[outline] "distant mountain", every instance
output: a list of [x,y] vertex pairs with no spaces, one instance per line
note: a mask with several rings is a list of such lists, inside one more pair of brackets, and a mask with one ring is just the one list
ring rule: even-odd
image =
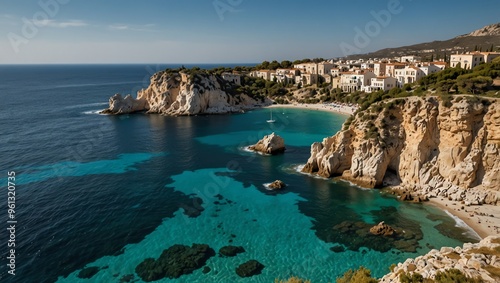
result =
[[446,56],[459,52],[479,50],[484,51],[490,50],[492,46],[494,51],[500,50],[500,23],[489,25],[467,34],[461,35],[451,39],[442,41],[436,41],[394,48],[388,48],[365,54],[351,55],[347,58],[351,59],[361,58],[365,59],[374,58],[388,58],[397,57],[405,55],[419,55],[423,57],[423,59],[430,59],[434,54],[434,59],[442,59],[446,53]]
[[500,23],[495,24],[489,25],[488,25],[482,28],[472,32],[471,33],[460,36],[458,37],[464,37],[473,36],[471,37],[478,36],[499,36],[500,34]]

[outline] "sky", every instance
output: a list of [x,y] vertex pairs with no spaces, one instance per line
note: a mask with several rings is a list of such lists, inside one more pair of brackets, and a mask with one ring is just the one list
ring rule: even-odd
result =
[[0,0],[0,64],[148,63],[255,63],[267,60],[291,60],[322,57],[327,58],[341,57],[355,53],[365,53],[389,47],[396,47],[437,40],[445,40],[500,21],[500,0],[455,1],[417,0],[327,0],[308,1],[288,0],[63,0]]

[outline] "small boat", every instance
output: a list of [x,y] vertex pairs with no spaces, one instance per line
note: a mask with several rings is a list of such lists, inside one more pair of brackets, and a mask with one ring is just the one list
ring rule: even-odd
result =
[[270,123],[274,123],[277,122],[273,119],[272,114],[272,110],[270,114],[270,119],[265,122]]

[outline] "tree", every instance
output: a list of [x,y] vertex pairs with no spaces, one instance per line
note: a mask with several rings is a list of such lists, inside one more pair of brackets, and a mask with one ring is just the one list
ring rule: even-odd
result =
[[281,67],[284,68],[289,68],[293,67],[293,65],[291,61],[285,60],[281,62]]
[[275,70],[279,68],[280,68],[280,63],[275,60],[274,60],[268,65],[268,69]]

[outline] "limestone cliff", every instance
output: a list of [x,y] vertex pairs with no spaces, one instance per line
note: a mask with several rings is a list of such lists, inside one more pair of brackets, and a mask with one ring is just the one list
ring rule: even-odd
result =
[[435,97],[422,98],[418,97],[401,98],[377,103],[366,110],[358,112],[350,124],[346,123],[343,130],[332,137],[325,138],[322,143],[314,143],[311,147],[311,155],[303,171],[310,173],[316,173],[324,177],[330,177],[338,175],[361,186],[370,187],[383,186],[385,176],[394,175],[401,184],[432,197],[439,195],[473,204],[489,203],[500,204],[500,99],[480,99],[469,96],[456,96],[453,101],[444,102]]
[[185,115],[208,114],[238,112],[245,109],[249,109],[259,105],[269,103],[268,101],[259,101],[243,93],[236,93],[234,83],[225,80],[219,75],[206,72],[202,72],[190,74],[183,72],[175,72],[171,70],[167,70],[156,73],[152,76],[148,88],[140,90],[137,94],[136,100],[129,95],[124,98],[121,95],[117,94],[110,98],[109,107],[102,113],[111,114],[120,114],[144,111],[148,113],[156,113],[170,115]]

